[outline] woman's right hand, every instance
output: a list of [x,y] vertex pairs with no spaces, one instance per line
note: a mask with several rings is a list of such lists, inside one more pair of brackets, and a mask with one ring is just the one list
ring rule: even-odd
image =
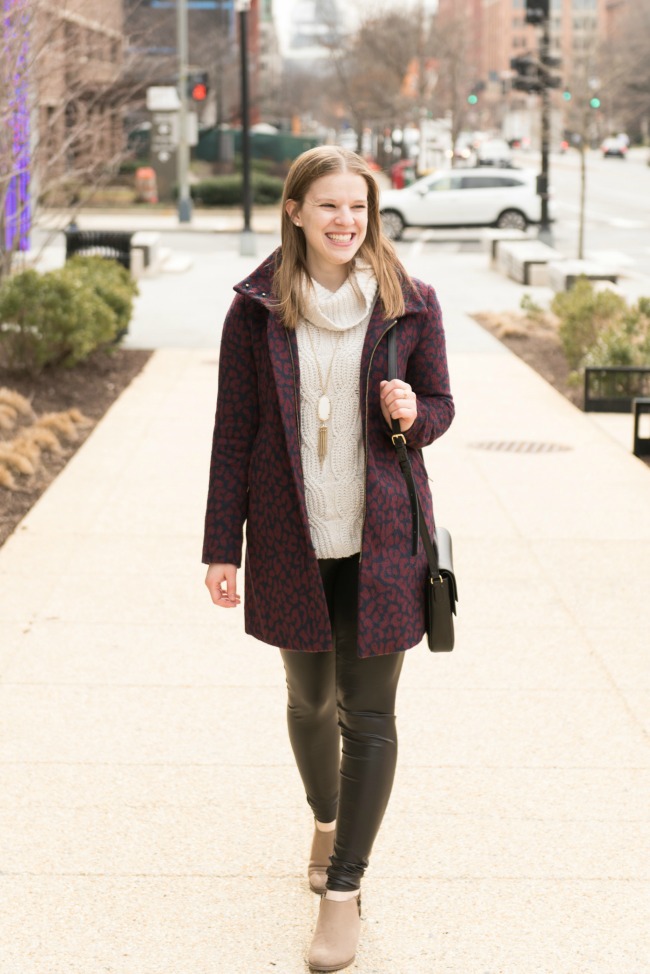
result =
[[238,606],[241,600],[236,590],[236,581],[237,569],[236,565],[215,563],[209,565],[206,576],[205,583],[209,591],[214,604],[226,608],[230,608]]

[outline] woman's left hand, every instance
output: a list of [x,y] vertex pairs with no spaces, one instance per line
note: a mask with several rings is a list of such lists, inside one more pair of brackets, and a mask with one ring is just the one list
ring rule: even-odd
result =
[[380,404],[383,416],[390,426],[392,418],[399,421],[401,432],[405,432],[411,428],[417,416],[417,397],[409,384],[399,379],[383,380],[380,384]]

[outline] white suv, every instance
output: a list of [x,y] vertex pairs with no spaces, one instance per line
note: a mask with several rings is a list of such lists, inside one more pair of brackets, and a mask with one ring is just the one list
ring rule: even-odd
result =
[[398,241],[405,227],[481,226],[494,225],[501,228],[525,229],[530,223],[538,223],[541,215],[541,202],[536,190],[536,174],[531,170],[482,168],[474,170],[451,170],[427,176],[403,189],[382,191],[380,195],[380,209],[384,231],[390,239]]

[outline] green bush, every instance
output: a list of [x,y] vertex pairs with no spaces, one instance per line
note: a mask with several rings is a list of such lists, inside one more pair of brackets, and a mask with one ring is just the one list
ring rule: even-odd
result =
[[574,369],[579,368],[588,352],[594,347],[603,333],[612,328],[617,330],[624,317],[627,306],[625,301],[620,295],[608,290],[596,292],[588,279],[580,278],[571,290],[556,294],[550,307],[560,320],[559,336],[569,365]]
[[[242,204],[243,188],[243,182],[241,174],[230,175],[213,177],[199,181],[190,188],[191,196],[196,202],[206,206],[238,206]],[[251,176],[252,202],[261,205],[277,203],[281,199],[283,190],[283,181],[276,177],[268,176],[262,173],[253,172]]]
[[[127,288],[121,274],[117,275],[110,268],[121,270],[113,261],[100,261],[101,267],[93,265],[68,267],[41,275],[32,269],[8,278],[0,289],[0,349],[5,364],[11,368],[35,374],[50,364],[70,367],[85,359],[98,348],[114,343],[126,318]],[[89,258],[79,258],[86,265]]]
[[635,305],[629,306],[623,297],[610,290],[596,290],[588,279],[582,278],[577,281],[573,289],[556,294],[550,307],[560,320],[559,334],[567,360],[573,369],[589,366],[639,366],[650,365],[650,298],[640,298]]
[[109,306],[116,316],[118,337],[126,333],[132,316],[134,299],[138,292],[137,284],[128,271],[116,261],[94,256],[76,256],[66,262],[60,273],[67,279],[92,290]]

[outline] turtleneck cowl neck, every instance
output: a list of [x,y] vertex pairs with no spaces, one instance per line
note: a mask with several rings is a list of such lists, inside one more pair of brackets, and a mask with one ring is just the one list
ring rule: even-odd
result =
[[[332,292],[315,281],[305,290],[304,315],[297,328],[297,336],[301,382],[301,453],[307,509],[312,540],[318,558],[344,558],[360,551],[363,515],[365,466],[360,405],[360,367],[363,344],[377,294],[377,281],[369,265],[358,264],[337,291]],[[322,465],[318,456],[318,401],[326,393],[331,401],[331,413],[328,423],[328,450]]]

